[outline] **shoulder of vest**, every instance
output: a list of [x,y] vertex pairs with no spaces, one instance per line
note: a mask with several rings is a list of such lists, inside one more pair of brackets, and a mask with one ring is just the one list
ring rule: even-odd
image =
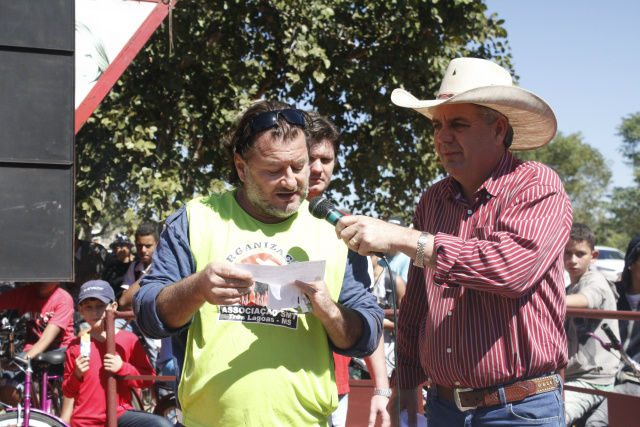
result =
[[212,194],[205,196],[195,198],[186,203],[187,207],[187,210],[191,210],[199,208],[207,208],[215,210],[219,206],[224,203],[229,203],[234,201],[233,191],[228,191],[223,193],[217,194]]

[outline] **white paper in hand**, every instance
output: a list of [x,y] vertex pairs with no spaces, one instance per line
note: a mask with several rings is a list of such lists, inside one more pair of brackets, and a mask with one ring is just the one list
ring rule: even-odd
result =
[[268,291],[268,297],[267,308],[271,310],[296,309],[305,314],[313,310],[306,294],[294,285],[295,280],[306,282],[314,282],[324,280],[324,274],[326,262],[322,261],[315,261],[299,262],[281,266],[249,264],[235,264],[235,266],[251,273],[255,282],[259,282],[267,285]]

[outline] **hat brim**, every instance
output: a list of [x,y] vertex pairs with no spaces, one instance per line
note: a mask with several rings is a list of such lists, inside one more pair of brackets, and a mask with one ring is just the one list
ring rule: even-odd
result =
[[444,104],[467,103],[485,106],[500,112],[507,117],[514,131],[514,137],[510,150],[529,150],[541,147],[549,143],[555,135],[557,130],[557,121],[552,109],[542,98],[524,89],[513,86],[486,86],[472,89],[442,100],[420,100],[404,89],[395,89],[391,95],[392,102],[401,107],[412,108],[432,120],[433,115],[433,107]]
[[132,243],[128,243],[121,242],[117,243],[113,243],[109,245],[111,249],[113,249],[118,246],[126,246],[130,248],[131,248],[135,245]]
[[78,303],[79,303],[86,299],[90,298],[94,298],[99,300],[106,304],[109,304],[114,301],[107,297],[100,294],[89,294],[85,293],[84,295],[81,294],[78,298]]

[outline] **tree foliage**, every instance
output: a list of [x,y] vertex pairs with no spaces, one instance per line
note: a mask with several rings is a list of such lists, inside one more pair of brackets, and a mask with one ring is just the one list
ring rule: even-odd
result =
[[625,157],[627,162],[632,166],[634,174],[634,181],[630,182],[628,187],[619,188],[615,188],[613,192],[610,209],[612,215],[611,224],[611,228],[617,231],[616,238],[617,247],[625,249],[630,240],[636,233],[640,232],[640,112],[624,117],[622,123],[619,129],[619,134],[623,139],[623,144],[621,151]]
[[618,135],[623,138],[623,145],[621,149],[622,154],[626,157],[628,163],[632,166],[635,176],[636,183],[640,185],[640,112],[639,112],[622,119],[624,120],[618,129]]
[[600,152],[583,141],[583,137],[579,132],[566,136],[559,132],[551,143],[539,149],[530,151],[516,152],[516,155],[524,160],[533,160],[538,161],[552,168],[560,177],[572,204],[574,222],[584,223],[595,230],[601,222],[605,219],[606,207],[605,199],[612,174],[607,162]]
[[[77,220],[86,224],[124,220],[131,228],[136,216],[163,219],[194,195],[223,190],[227,167],[221,145],[223,136],[231,130],[239,112],[259,98],[278,98],[331,117],[344,134],[339,173],[333,183],[331,196],[342,206],[355,212],[386,215],[392,212],[411,217],[418,195],[443,172],[436,162],[430,122],[412,110],[392,106],[389,96],[392,89],[402,87],[423,98],[434,98],[448,61],[461,55],[491,59],[511,69],[502,21],[486,16],[486,7],[481,0],[384,1],[236,0],[199,1],[181,0],[173,11],[172,34],[165,25],[155,33],[77,137]],[[168,37],[173,38],[173,51],[169,49]]]

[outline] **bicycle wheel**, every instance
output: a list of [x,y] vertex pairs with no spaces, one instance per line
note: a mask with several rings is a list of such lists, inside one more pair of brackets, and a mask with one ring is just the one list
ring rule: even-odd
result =
[[144,405],[138,392],[135,388],[131,387],[130,386],[131,396],[131,404],[135,410],[145,411]]
[[[49,415],[37,412],[31,412],[29,422],[29,427],[68,427],[66,424]],[[22,425],[24,414],[22,411],[20,419],[18,421],[18,411],[10,411],[10,412],[0,415],[0,427],[8,427]]]
[[[49,380],[47,397],[50,401],[50,407],[48,411],[45,411],[57,416],[60,416],[62,412],[62,402],[63,398],[62,387],[62,378],[51,380]],[[42,399],[41,382],[42,378],[36,378],[32,384],[31,403],[32,408],[44,410]]]
[[177,406],[175,396],[172,394],[165,396],[159,401],[154,409],[153,413],[164,417],[174,424],[177,422]]
[[59,416],[62,414],[62,406],[64,397],[62,390],[62,378],[58,378],[50,381],[50,391],[51,407],[51,411],[54,415]]

